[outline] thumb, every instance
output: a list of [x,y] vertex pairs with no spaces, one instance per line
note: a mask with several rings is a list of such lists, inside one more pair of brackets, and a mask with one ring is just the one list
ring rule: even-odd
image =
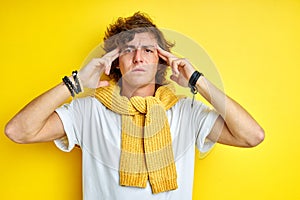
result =
[[103,81],[99,81],[97,87],[97,88],[101,87],[105,87],[109,86],[109,82],[105,80]]
[[178,81],[178,77],[174,75],[171,75],[170,78],[171,80],[177,83]]

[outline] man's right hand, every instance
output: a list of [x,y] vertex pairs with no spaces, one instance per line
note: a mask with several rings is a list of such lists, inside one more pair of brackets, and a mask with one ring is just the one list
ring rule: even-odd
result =
[[119,49],[117,48],[105,54],[103,57],[99,58],[95,58],[90,61],[86,66],[79,71],[79,76],[84,88],[93,88],[93,89],[106,86],[108,85],[108,81],[100,81],[101,76],[103,72],[107,75],[109,75],[111,67],[112,62],[119,57]]

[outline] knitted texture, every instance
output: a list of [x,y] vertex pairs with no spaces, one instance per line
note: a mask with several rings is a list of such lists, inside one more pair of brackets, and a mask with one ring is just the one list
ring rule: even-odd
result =
[[114,82],[110,80],[110,86],[97,89],[95,95],[98,100],[109,109],[121,115],[122,115],[121,151],[120,166],[120,185],[126,186],[145,187],[148,179],[149,179],[153,193],[157,193],[177,189],[177,175],[172,146],[172,141],[170,132],[170,128],[166,114],[166,110],[170,109],[179,99],[175,94],[175,90],[172,84],[158,87],[154,97],[150,96],[145,98],[137,96],[129,98],[120,95],[120,87]]

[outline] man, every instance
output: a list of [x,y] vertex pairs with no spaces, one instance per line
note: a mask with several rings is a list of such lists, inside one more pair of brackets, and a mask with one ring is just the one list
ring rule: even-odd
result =
[[[237,103],[213,85],[185,59],[177,57],[169,52],[172,45],[165,40],[162,34],[147,16],[136,12],[133,16],[126,18],[120,18],[108,28],[104,42],[104,48],[107,52],[103,57],[94,59],[78,72],[73,72],[71,76],[63,78],[63,82],[36,98],[20,111],[7,125],[5,131],[7,136],[16,142],[21,143],[43,142],[55,140],[56,146],[65,151],[69,151],[76,145],[81,146],[83,157],[83,165],[84,199],[181,199],[192,199],[192,194],[194,155],[194,144],[200,151],[207,152],[215,142],[240,147],[252,147],[258,145],[264,139],[264,132],[254,119]],[[176,95],[172,84],[165,79],[167,66],[171,66],[172,71],[171,80],[183,87],[189,87],[193,93],[199,92],[205,99],[213,105],[214,111],[199,102],[191,99]],[[62,105],[69,97],[81,92],[83,88],[96,88],[94,96],[75,99],[69,104]],[[106,80],[100,79],[104,74],[110,79]]]

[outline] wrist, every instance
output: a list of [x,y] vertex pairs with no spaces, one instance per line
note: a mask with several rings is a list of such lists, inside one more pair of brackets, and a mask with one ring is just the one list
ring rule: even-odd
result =
[[64,84],[68,89],[72,97],[75,97],[75,95],[80,93],[83,92],[82,84],[81,83],[78,76],[78,72],[77,71],[73,71],[71,76],[66,76],[62,78]]
[[200,72],[196,70],[196,71],[193,72],[189,79],[188,83],[188,87],[190,88],[192,93],[195,94],[198,92],[197,89],[196,85],[201,77],[205,76]]
[[193,94],[193,97],[191,106],[193,107],[193,104],[195,96],[198,92],[198,89],[196,85],[198,81],[202,76],[203,78],[203,74],[197,71],[194,71],[190,78],[188,82],[188,85],[190,89],[192,94]]
[[203,91],[203,89],[206,84],[206,79],[202,74],[201,78],[200,76],[196,83],[196,87],[199,93],[202,89]]

